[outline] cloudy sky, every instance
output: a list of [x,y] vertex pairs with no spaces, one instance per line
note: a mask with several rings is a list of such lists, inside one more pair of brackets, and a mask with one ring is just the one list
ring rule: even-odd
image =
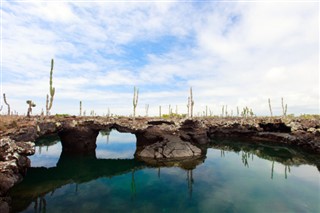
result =
[[[236,107],[242,108],[248,106],[258,115],[269,115],[268,98],[270,98],[274,114],[281,115],[281,96],[288,105],[288,113],[298,115],[305,113],[319,113],[319,3],[315,1],[276,1],[272,3],[265,1],[244,2],[230,1],[204,1],[200,2],[162,1],[153,2],[145,1],[27,1],[2,0],[1,8],[1,93],[6,93],[7,99],[12,109],[23,115],[27,110],[26,100],[31,99],[37,104],[33,113],[39,113],[45,108],[46,96],[49,92],[50,59],[54,58],[53,86],[56,90],[51,114],[62,113],[79,114],[79,101],[83,101],[83,107],[87,114],[92,110],[101,115],[106,114],[109,107],[112,114],[128,115],[132,114],[133,86],[139,87],[138,115],[145,115],[145,105],[149,104],[149,115],[158,115],[158,107],[162,105],[162,113],[168,113],[169,103],[174,112],[177,104],[179,113],[186,113],[189,88],[192,86],[196,113],[202,113],[207,106],[216,115],[220,114],[222,105],[227,105],[229,113],[236,114]],[[6,112],[6,106],[0,113]]]

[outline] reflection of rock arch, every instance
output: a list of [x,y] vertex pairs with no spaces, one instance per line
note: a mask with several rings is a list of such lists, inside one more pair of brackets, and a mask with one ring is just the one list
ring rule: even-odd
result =
[[[131,192],[134,197],[136,192],[135,179],[135,172],[146,167],[158,167],[159,169],[162,167],[180,167],[186,170],[189,174],[198,165],[204,162],[204,157],[196,159],[192,158],[188,159],[181,159],[166,161],[156,164],[156,162],[145,161],[141,159],[97,159],[95,154],[92,155],[73,154],[62,152],[56,167],[46,168],[44,167],[28,168],[28,174],[21,183],[14,187],[10,194],[13,200],[12,207],[15,208],[19,207],[18,209],[14,209],[15,212],[24,210],[27,207],[33,202],[37,201],[37,207],[43,206],[44,208],[45,202],[44,198],[47,193],[53,194],[57,188],[59,188],[65,185],[75,183],[75,191],[77,191],[77,185],[81,183],[88,182],[103,177],[113,178],[112,177],[128,173],[132,173]],[[14,204],[15,200],[19,202],[19,204]],[[23,195],[23,199],[18,198]]]

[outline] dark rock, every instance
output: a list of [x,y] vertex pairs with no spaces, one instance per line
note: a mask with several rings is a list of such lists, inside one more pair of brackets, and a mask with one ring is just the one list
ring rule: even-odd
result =
[[95,152],[96,144],[96,139],[99,133],[99,130],[91,129],[90,126],[85,127],[83,126],[79,126],[76,128],[65,129],[59,132],[58,134],[61,140],[63,151],[63,152],[70,153],[91,153]]
[[263,129],[263,131],[270,132],[275,132],[290,133],[291,131],[291,127],[287,126],[285,123],[281,122],[276,122],[278,123],[259,123],[259,127]]
[[254,135],[258,130],[255,126],[248,124],[241,124],[236,122],[234,123],[228,123],[228,122],[222,125],[210,125],[208,128],[208,134],[210,137],[221,136],[228,136],[226,137],[233,136],[247,136]]
[[133,129],[129,127],[122,125],[117,124],[113,124],[110,128],[111,129],[115,129],[119,132],[126,133],[133,133]]
[[170,125],[174,125],[175,123],[171,121],[163,120],[156,120],[152,121],[148,121],[148,123],[146,124],[153,125],[160,125],[165,124]]
[[174,141],[158,142],[148,146],[146,146],[139,152],[135,154],[137,156],[147,158],[153,158],[157,159],[162,158],[183,158],[190,157],[199,156],[202,154],[202,150],[188,142],[184,142],[182,141],[177,138]]
[[41,122],[43,123],[39,123],[38,127],[38,131],[40,136],[44,135],[48,135],[56,133],[61,129],[61,124],[58,122]]
[[12,200],[8,197],[0,197],[0,212],[3,213],[8,213],[10,212],[10,208],[9,204],[11,201]]
[[37,130],[35,126],[30,126],[23,128],[19,130],[16,134],[12,135],[11,138],[12,139],[16,141],[35,141],[38,137]]
[[179,129],[180,138],[185,141],[188,141],[197,144],[207,144],[208,142],[208,138],[207,129],[205,125],[198,120],[194,120],[188,119],[182,123],[180,128]]
[[0,141],[0,196],[2,196],[15,184],[22,180],[23,175],[25,175],[27,167],[30,167],[30,160],[25,156],[28,155],[34,154],[34,144],[30,142],[19,142],[15,143],[14,141],[9,138],[2,138]]
[[144,146],[153,144],[157,142],[165,140],[164,139],[164,135],[168,133],[167,132],[163,132],[160,128],[156,127],[150,127],[145,130],[141,130],[136,132],[135,134],[137,139],[137,146],[143,147]]

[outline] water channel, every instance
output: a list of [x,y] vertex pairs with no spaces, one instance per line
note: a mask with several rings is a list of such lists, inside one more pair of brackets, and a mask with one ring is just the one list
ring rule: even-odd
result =
[[95,156],[72,156],[61,154],[61,144],[58,137],[43,138],[37,141],[36,154],[30,157],[32,165],[23,181],[9,192],[12,199],[12,212],[146,212],[276,212],[320,212],[320,187],[319,156],[285,146],[266,144],[261,144],[235,139],[212,139],[212,143],[208,146],[206,156],[202,159],[183,166],[176,161],[169,164],[152,165],[134,158],[136,137],[132,134],[112,131],[100,133],[97,139],[97,147]]

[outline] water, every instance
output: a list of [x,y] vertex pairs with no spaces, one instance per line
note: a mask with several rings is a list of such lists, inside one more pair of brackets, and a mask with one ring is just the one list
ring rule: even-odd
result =
[[194,169],[183,169],[178,162],[170,164],[176,166],[166,167],[155,167],[134,159],[135,145],[135,135],[120,133],[113,131],[108,135],[100,134],[97,139],[96,157],[73,157],[61,155],[61,146],[57,138],[48,141],[50,146],[46,146],[42,142],[41,153],[39,147],[36,148],[37,153],[31,157],[32,165],[24,181],[11,190],[13,212],[157,212],[320,212],[320,173],[315,165],[319,165],[319,156],[282,146],[260,145],[232,140],[215,140],[208,150],[204,162],[198,161],[192,164]]

